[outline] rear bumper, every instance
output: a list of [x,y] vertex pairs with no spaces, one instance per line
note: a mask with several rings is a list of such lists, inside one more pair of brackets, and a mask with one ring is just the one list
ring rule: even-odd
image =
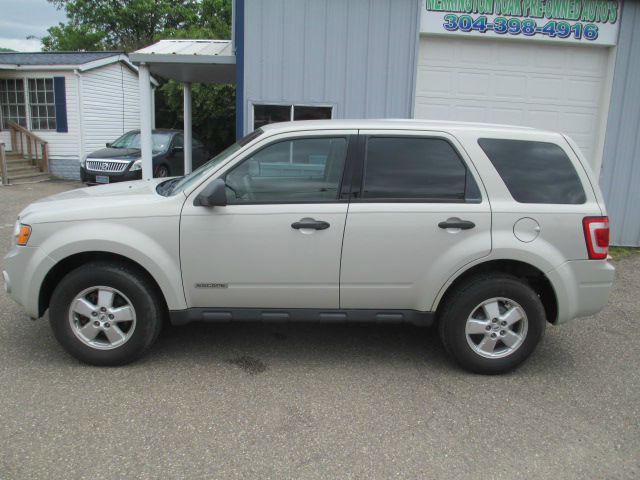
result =
[[607,303],[614,279],[616,268],[607,260],[578,260],[565,263],[546,274],[554,287],[558,304],[558,315],[555,323],[563,323],[576,318],[593,315],[602,310]]
[[119,173],[96,172],[87,170],[82,166],[80,168],[80,175],[82,183],[93,184],[97,184],[96,180],[96,176],[105,176],[109,177],[109,183],[113,183],[127,181],[138,180],[142,178],[142,171],[138,170],[132,172],[127,169],[123,172]]

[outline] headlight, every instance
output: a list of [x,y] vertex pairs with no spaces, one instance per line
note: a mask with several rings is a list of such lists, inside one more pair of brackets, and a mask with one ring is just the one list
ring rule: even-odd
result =
[[130,171],[134,171],[141,170],[142,168],[142,166],[141,159],[137,159],[139,160],[134,161],[130,168]]
[[21,224],[18,220],[14,228],[14,233],[15,243],[20,246],[26,246],[30,237],[32,230],[31,226]]

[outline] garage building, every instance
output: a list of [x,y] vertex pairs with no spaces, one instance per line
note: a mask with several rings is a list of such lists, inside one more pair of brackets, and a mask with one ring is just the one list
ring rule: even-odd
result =
[[640,143],[640,81],[640,2],[603,0],[351,0],[347,2],[339,0],[236,0],[235,29],[238,93],[238,134],[245,134],[267,122],[311,118],[416,118],[514,124],[564,132],[573,138],[601,179],[612,223],[614,244],[640,245]]

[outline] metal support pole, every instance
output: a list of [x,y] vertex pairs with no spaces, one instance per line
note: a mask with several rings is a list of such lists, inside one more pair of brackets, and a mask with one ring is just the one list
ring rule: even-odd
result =
[[155,106],[156,88],[153,86],[151,90],[152,92],[151,104],[152,106],[151,110],[152,114],[152,128],[155,129],[156,127],[156,117]]
[[151,88],[149,67],[145,63],[141,63],[139,67],[139,83],[140,105],[140,118],[142,178],[146,180],[153,178],[152,151],[152,133]]
[[187,82],[183,83],[184,95],[183,115],[184,117],[184,171],[185,175],[191,173],[192,169],[192,93],[191,84]]
[[6,186],[9,182],[7,168],[6,163],[5,148],[5,144],[2,142],[0,142],[0,173],[2,176],[2,184]]

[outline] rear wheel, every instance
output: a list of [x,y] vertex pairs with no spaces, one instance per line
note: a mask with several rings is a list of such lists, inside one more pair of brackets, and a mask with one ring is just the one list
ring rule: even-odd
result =
[[53,293],[50,308],[50,321],[55,337],[71,355],[86,363],[104,366],[126,364],[141,356],[153,344],[159,333],[165,313],[163,303],[146,277],[128,265],[97,262],[80,267],[66,275],[60,282]]
[[492,374],[504,373],[514,368],[528,358],[542,338],[546,323],[544,308],[538,296],[527,284],[515,277],[499,273],[492,275],[474,276],[462,284],[447,298],[439,316],[439,325],[441,338],[445,347],[455,360],[464,368],[475,373]]

